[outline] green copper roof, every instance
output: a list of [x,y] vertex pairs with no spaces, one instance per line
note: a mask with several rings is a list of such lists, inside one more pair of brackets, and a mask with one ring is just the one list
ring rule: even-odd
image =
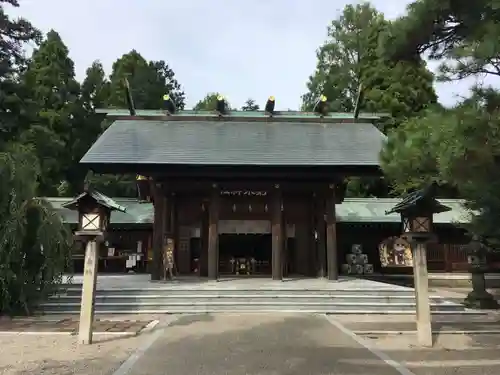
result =
[[119,205],[116,201],[109,197],[95,190],[90,190],[92,191],[87,191],[82,193],[78,196],[72,200],[68,202],[63,204],[63,208],[66,208],[73,211],[78,210],[78,204],[84,197],[89,196],[95,200],[99,204],[113,211],[117,211],[124,212],[126,211],[126,207]]
[[[273,118],[294,119],[315,119],[320,120],[321,118],[318,114],[313,112],[291,111],[277,111],[273,113]],[[224,116],[228,118],[240,118],[244,119],[259,118],[269,118],[269,114],[264,111],[228,111]],[[187,117],[218,117],[218,113],[214,111],[183,110],[175,113],[172,117],[180,118]],[[104,114],[109,118],[120,117],[130,117],[129,109],[96,109],[96,112]],[[323,121],[328,120],[340,120],[353,119],[355,114],[344,112],[332,112],[323,116]],[[162,110],[143,110],[137,109],[135,117],[166,117],[166,112]],[[384,117],[388,117],[388,114],[382,113],[360,113],[357,120],[372,121],[378,120]]]
[[[132,198],[112,198],[114,202],[126,211],[117,210],[111,212],[111,225],[134,224],[151,224],[153,219],[153,206],[149,203],[142,203]],[[48,197],[50,198],[45,198],[62,216],[65,222],[72,224],[78,223],[78,212],[64,207],[74,199],[68,198],[60,198]]]
[[[400,223],[400,214],[394,213],[386,215],[387,211],[401,201],[400,199],[360,198],[348,198],[341,204],[336,206],[337,214],[337,220],[340,222],[353,223]],[[153,212],[153,205],[150,203],[143,203],[131,198],[113,198],[114,201],[126,208],[126,212],[113,211],[111,214],[111,224],[119,226],[125,224],[131,225],[138,224],[152,224],[154,215]],[[439,202],[452,210],[436,214],[433,221],[438,224],[459,224],[469,222],[471,214],[465,209],[461,200],[447,199],[440,199]],[[76,224],[78,219],[76,212],[62,207],[66,203],[72,200],[71,198],[44,198],[48,201],[60,212],[66,222]]]
[[195,165],[236,166],[370,166],[379,167],[379,154],[386,137],[371,123],[312,122],[292,121],[259,121],[227,120],[223,118],[218,120],[196,120],[182,121],[178,119],[174,121],[160,120],[119,120],[114,122],[100,137],[80,161],[84,164],[95,165],[126,164],[131,165]]

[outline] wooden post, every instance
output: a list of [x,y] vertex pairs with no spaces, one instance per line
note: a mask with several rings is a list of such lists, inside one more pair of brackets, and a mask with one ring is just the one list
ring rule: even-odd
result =
[[431,316],[428,283],[428,276],[426,254],[426,246],[425,242],[417,242],[413,241],[412,245],[413,253],[413,266],[416,301],[417,334],[418,341],[421,346],[432,347],[433,343],[432,337]]
[[318,269],[318,256],[316,248],[315,227],[315,218],[316,214],[315,205],[315,196],[309,196],[308,205],[308,209],[307,232],[308,233],[307,240],[307,252],[306,252],[308,259],[308,270],[307,275],[313,277],[317,277]]
[[172,237],[174,241],[174,272],[180,273],[179,269],[180,267],[179,243],[180,236],[179,235],[179,231],[178,210],[179,204],[176,194],[172,194],[171,207],[172,214],[171,225]]
[[202,202],[202,213],[201,218],[200,237],[200,252],[199,265],[198,263],[199,269],[199,275],[204,277],[208,276],[208,257],[209,229],[208,231],[209,223],[209,216],[208,214],[209,206],[207,202]]
[[272,278],[275,280],[283,280],[283,269],[282,262],[283,246],[284,242],[283,237],[283,217],[281,207],[282,209],[282,194],[279,185],[276,185],[272,195],[270,204],[271,208],[272,253]]
[[322,278],[326,277],[326,272],[327,266],[326,262],[327,258],[326,253],[326,241],[325,212],[325,201],[323,195],[317,195],[316,199],[315,212],[316,219],[315,222],[315,226],[317,237],[316,242],[318,258],[318,272],[317,276]]
[[219,259],[218,238],[219,234],[218,231],[218,227],[220,204],[220,193],[216,185],[214,185],[211,192],[209,208],[208,253],[208,275],[209,279],[216,280],[218,279],[218,265]]
[[153,252],[151,270],[151,280],[160,280],[162,273],[161,271],[162,255],[164,243],[164,208],[165,200],[159,184],[153,184],[154,190],[154,212],[153,235],[153,241],[152,248]]
[[93,239],[87,242],[85,254],[84,274],[80,314],[78,340],[79,344],[91,344],[93,333],[92,326],[94,318],[94,303],[96,287],[98,266],[98,244],[96,239]]
[[338,280],[339,275],[338,268],[338,259],[337,261],[338,254],[337,247],[336,224],[336,211],[335,207],[336,203],[334,186],[331,184],[330,189],[328,196],[326,200],[326,213],[327,217],[326,230],[326,250],[327,266],[328,280]]

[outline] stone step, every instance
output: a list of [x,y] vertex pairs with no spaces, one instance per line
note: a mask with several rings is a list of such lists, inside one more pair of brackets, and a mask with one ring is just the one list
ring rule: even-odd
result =
[[[125,303],[135,303],[139,304],[152,302],[165,304],[186,302],[199,303],[225,302],[230,303],[273,303],[277,301],[281,303],[299,304],[306,303],[323,303],[338,302],[355,304],[364,303],[384,303],[388,304],[397,303],[414,303],[416,299],[412,296],[389,296],[351,295],[334,296],[328,295],[287,294],[262,295],[257,293],[251,294],[200,294],[170,295],[166,293],[154,295],[145,295],[141,294],[133,295],[104,295],[97,293],[95,299],[96,303],[101,303],[105,302],[118,304]],[[59,295],[50,297],[48,302],[53,303],[80,303],[82,297],[78,295]],[[436,305],[459,305],[450,302],[439,297],[431,297],[431,302]]]
[[[164,303],[156,301],[138,303],[134,302],[113,303],[115,302],[95,302],[96,313],[113,313],[117,311],[123,313],[130,311],[140,312],[159,311],[166,313],[221,312],[242,312],[247,311],[252,312],[263,311],[302,311],[328,313],[332,313],[355,310],[367,313],[387,313],[388,311],[415,312],[415,303],[382,303],[378,302],[372,303],[332,302],[323,301],[319,302],[301,302],[300,304],[283,301],[256,301],[252,302],[214,301],[207,302],[193,301],[170,302]],[[79,303],[48,302],[41,305],[41,309],[46,313],[63,312],[69,313],[78,312],[80,307]],[[465,310],[462,306],[453,304],[431,304],[431,311],[448,312],[456,312]]]
[[[262,296],[291,295],[323,296],[340,297],[338,296],[362,295],[382,297],[405,296],[414,298],[415,294],[413,290],[409,289],[347,289],[319,289],[267,288],[258,289],[230,288],[200,288],[192,289],[185,287],[157,287],[135,288],[99,288],[98,286],[96,293],[103,296],[108,295],[178,295],[182,296],[191,295],[203,296],[224,295],[230,295],[237,294],[241,295],[254,294],[258,294]],[[69,288],[59,290],[61,294],[81,296],[81,287],[69,287]]]

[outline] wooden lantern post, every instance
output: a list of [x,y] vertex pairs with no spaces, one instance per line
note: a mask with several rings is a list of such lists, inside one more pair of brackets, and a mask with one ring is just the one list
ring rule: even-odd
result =
[[86,244],[84,270],[84,276],[81,303],[79,326],[78,341],[81,344],[92,344],[92,326],[94,315],[94,305],[99,254],[99,245],[104,239],[110,219],[111,211],[117,210],[125,213],[125,208],[119,205],[112,199],[98,192],[85,189],[87,190],[71,201],[62,206],[71,210],[78,211],[78,229],[74,234],[75,240],[82,241]]
[[416,300],[416,311],[417,337],[418,341],[421,346],[429,347],[433,345],[431,321],[431,316],[428,285],[428,277],[426,253],[426,245],[432,236],[433,215],[437,213],[449,211],[450,208],[441,204],[434,198],[436,185],[432,184],[429,188],[414,192],[408,195],[398,204],[392,209],[386,212],[386,214],[395,213],[400,213],[403,226],[403,232],[401,237],[411,244],[413,256],[413,264],[414,284]]

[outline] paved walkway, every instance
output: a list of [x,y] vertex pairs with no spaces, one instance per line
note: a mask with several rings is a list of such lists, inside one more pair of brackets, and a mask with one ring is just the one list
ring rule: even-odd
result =
[[151,336],[151,340],[117,370],[114,375],[156,375],[160,374],[193,375],[219,375],[226,374],[237,375],[270,374],[305,375],[333,374],[352,375],[397,375],[402,374],[379,358],[343,329],[329,322],[323,315],[276,314],[226,314],[210,315],[206,314],[181,317],[166,328]]

